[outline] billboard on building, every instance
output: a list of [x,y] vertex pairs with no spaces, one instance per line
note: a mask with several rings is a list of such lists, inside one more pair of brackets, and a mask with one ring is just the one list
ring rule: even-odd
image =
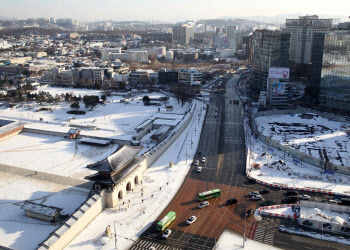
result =
[[278,83],[273,83],[272,90],[272,95],[283,95],[285,92],[285,83],[281,82],[276,82]]
[[269,67],[269,78],[272,79],[289,79],[289,77],[290,69],[288,68],[275,67],[271,67],[270,69]]

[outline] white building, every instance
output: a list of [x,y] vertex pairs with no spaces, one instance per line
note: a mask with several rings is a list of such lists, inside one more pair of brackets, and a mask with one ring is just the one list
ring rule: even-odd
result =
[[309,64],[311,61],[312,55],[313,33],[318,32],[330,31],[332,27],[332,19],[318,19],[317,14],[312,16],[300,16],[299,19],[286,19],[286,31],[291,33],[290,44],[290,60],[298,63]]
[[155,56],[160,57],[166,56],[166,47],[164,46],[157,47],[153,46],[155,47],[142,48],[142,50],[144,50],[148,52],[148,55],[153,56],[151,55]]
[[172,61],[174,57],[174,52],[172,51],[167,51],[166,54],[166,60],[168,61]]
[[119,47],[115,47],[117,48],[103,48],[101,54],[101,59],[107,61],[114,60],[116,60],[111,58],[114,58],[113,54],[119,53],[117,54],[121,53],[121,48]]
[[194,38],[194,28],[195,27],[184,24],[184,25],[174,27],[173,30],[173,39],[174,43],[182,44],[184,45],[188,45]]
[[218,52],[220,58],[231,58],[235,56],[235,49],[219,49],[215,50]]
[[178,80],[180,84],[192,84],[196,82],[197,82],[201,83],[203,79],[203,74],[197,70],[191,69],[180,69],[178,72]]

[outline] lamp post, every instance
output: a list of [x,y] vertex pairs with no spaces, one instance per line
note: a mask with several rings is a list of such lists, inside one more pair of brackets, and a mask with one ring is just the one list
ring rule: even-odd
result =
[[245,245],[245,240],[246,240],[245,236],[246,230],[246,213],[245,216],[245,223],[244,221],[245,225],[244,223],[244,229],[243,242],[243,249]]
[[115,226],[116,222],[115,220],[114,223],[114,233],[115,245],[115,249],[117,249],[117,244],[116,231],[116,224]]

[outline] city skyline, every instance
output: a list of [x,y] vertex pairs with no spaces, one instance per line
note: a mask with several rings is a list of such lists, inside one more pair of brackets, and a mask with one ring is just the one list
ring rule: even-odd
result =
[[[84,1],[78,0],[70,1],[66,0],[56,1],[48,0],[44,2],[37,0],[17,0],[13,1],[3,1],[2,8],[7,11],[1,16],[22,19],[38,17],[72,18],[83,21],[97,21],[101,20],[128,21],[136,20],[143,21],[176,21],[206,19],[225,17],[267,16],[286,15],[295,13],[323,15],[339,17],[340,16],[348,16],[348,12],[346,6],[350,7],[349,1],[343,0],[336,0],[333,5],[334,9],[325,3],[314,0],[309,1],[295,0],[293,6],[289,4],[283,4],[274,0],[259,1],[255,0],[249,0],[242,3],[237,3],[227,0],[214,1],[212,0],[191,0],[187,1],[181,0],[176,1],[144,0],[133,0],[129,1],[123,0],[118,1],[106,0],[101,1],[97,5],[95,1],[89,0]],[[340,6],[344,6],[344,8],[337,8]]]

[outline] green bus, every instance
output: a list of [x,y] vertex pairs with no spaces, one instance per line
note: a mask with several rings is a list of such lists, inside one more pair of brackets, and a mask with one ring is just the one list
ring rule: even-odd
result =
[[172,211],[170,211],[164,218],[157,223],[157,230],[162,231],[174,220],[175,220],[176,216],[176,213]]
[[213,190],[212,190],[204,192],[198,194],[198,200],[201,201],[210,199],[215,198],[221,196],[221,190],[219,189],[215,189]]

